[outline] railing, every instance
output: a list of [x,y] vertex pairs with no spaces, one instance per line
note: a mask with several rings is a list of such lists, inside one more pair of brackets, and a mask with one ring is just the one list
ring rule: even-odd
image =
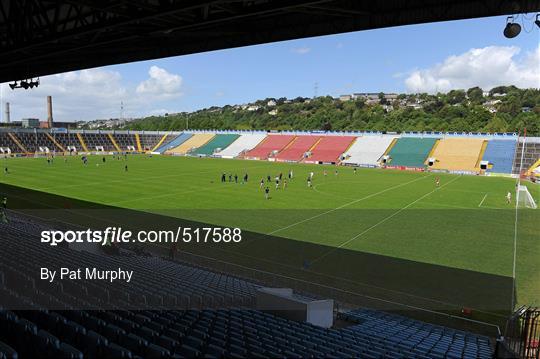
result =
[[509,319],[506,326],[504,342],[500,343],[505,346],[511,353],[517,357],[525,359],[540,359],[540,353],[539,345],[540,341],[540,308],[536,308],[523,306],[518,309]]

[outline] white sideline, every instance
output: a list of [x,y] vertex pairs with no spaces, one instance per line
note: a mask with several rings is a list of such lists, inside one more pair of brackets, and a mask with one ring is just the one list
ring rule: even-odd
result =
[[305,219],[289,225],[275,230],[267,233],[267,235],[272,235],[279,232],[309,221],[320,217],[327,214],[346,207],[378,195],[394,189],[399,188],[406,185],[417,181],[432,176],[431,175],[422,176],[413,180],[394,186],[388,188],[361,198],[352,201],[327,211]]
[[441,186],[423,195],[417,199],[388,216],[384,218],[380,221],[351,238],[317,258],[310,263],[312,264],[332,253],[338,249],[343,247],[360,237],[374,228],[387,221],[416,203],[420,201],[426,197],[448,185],[456,181],[461,176],[458,176]]

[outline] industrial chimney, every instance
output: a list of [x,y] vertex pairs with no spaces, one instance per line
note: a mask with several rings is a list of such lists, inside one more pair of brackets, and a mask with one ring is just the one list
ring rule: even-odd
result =
[[48,128],[53,128],[53,119],[52,100],[52,96],[47,96],[47,110],[48,116],[47,120],[48,124]]
[[5,104],[5,121],[6,123],[10,123],[10,104],[11,103],[7,102]]

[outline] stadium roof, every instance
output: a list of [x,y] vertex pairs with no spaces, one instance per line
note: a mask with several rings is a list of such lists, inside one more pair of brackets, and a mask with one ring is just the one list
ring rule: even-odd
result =
[[0,82],[4,82],[86,68],[143,60],[292,39],[393,26],[539,11],[540,0],[373,0],[369,1],[341,0],[300,1],[280,0],[228,0],[206,1],[182,0],[0,0]]

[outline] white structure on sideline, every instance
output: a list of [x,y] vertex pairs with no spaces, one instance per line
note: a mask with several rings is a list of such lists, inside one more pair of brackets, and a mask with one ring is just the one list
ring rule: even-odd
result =
[[263,311],[284,318],[295,321],[308,323],[325,328],[331,328],[333,325],[333,313],[334,303],[332,299],[321,300],[317,300],[300,295],[294,293],[291,288],[261,288],[257,289],[256,306],[257,310]]
[[215,154],[215,156],[225,158],[234,158],[238,156],[243,152],[250,150],[259,144],[267,135],[266,133],[256,133],[254,134],[243,134],[225,149]]

